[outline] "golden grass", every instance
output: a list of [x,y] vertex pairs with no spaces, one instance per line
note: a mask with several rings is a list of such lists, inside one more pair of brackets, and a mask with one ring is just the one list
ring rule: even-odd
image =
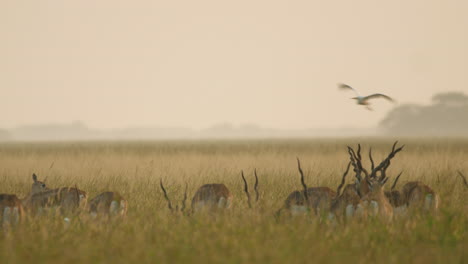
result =
[[[467,261],[468,240],[466,235],[468,223],[466,191],[456,174],[457,169],[468,173],[468,140],[402,140],[406,147],[394,160],[388,171],[390,177],[404,170],[398,186],[409,180],[422,180],[441,195],[440,212],[437,216],[420,217],[386,224],[377,220],[339,225],[321,223],[312,217],[282,218],[276,220],[273,216],[290,192],[301,188],[295,158],[300,157],[308,186],[328,186],[335,190],[348,160],[346,145],[361,142],[365,151],[372,145],[375,160],[379,160],[387,154],[393,143],[388,140],[341,139],[337,140],[215,141],[132,142],[62,143],[2,144],[0,150],[0,193],[14,193],[23,198],[31,188],[31,173],[36,172],[41,180],[46,177],[49,187],[72,186],[77,185],[92,197],[105,190],[119,191],[130,202],[126,220],[106,223],[93,223],[73,219],[70,228],[65,228],[61,217],[52,218],[30,219],[14,230],[0,234],[0,263],[258,263],[462,263]],[[216,216],[186,216],[170,213],[158,185],[161,177],[174,204],[181,202],[185,182],[189,183],[189,199],[203,183],[225,183],[234,195],[232,210]],[[257,168],[260,182],[260,201],[248,210],[240,171],[245,170],[247,181],[253,186],[253,168]]]

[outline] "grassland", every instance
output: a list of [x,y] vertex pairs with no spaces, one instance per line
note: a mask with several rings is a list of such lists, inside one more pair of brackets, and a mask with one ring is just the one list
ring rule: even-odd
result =
[[[289,192],[301,188],[295,158],[300,156],[308,185],[336,187],[348,160],[345,145],[361,142],[366,149],[372,145],[375,159],[380,159],[389,151],[392,142],[388,140],[341,139],[329,140],[154,142],[113,143],[109,142],[83,143],[15,143],[0,145],[0,193],[14,193],[23,198],[29,191],[32,182],[31,175],[34,171],[42,179],[47,176],[48,186],[55,187],[77,185],[92,197],[105,190],[118,191],[129,200],[129,211],[125,220],[106,223],[90,223],[73,219],[70,227],[65,228],[62,219],[29,219],[15,230],[0,234],[0,263],[468,263],[468,218],[467,191],[456,176],[456,170],[468,171],[468,140],[401,140],[407,147],[394,160],[387,174],[393,176],[404,170],[399,186],[410,180],[423,180],[441,195],[440,213],[436,216],[420,217],[386,224],[376,220],[338,225],[318,221],[312,217],[282,218],[277,220],[272,216],[282,205]],[[186,216],[170,213],[158,185],[160,177],[164,180],[173,202],[181,202],[185,182],[189,184],[189,198],[204,183],[225,183],[234,195],[231,211],[215,216]],[[253,184],[253,168],[258,168],[261,198],[251,209],[247,208],[240,172],[244,170],[249,181]]]

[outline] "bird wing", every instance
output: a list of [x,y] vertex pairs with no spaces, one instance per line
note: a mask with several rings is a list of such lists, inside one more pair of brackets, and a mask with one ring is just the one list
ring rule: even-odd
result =
[[348,85],[343,83],[339,83],[338,86],[339,89],[349,89],[355,92],[355,93],[358,97],[360,96],[358,92],[352,87]]
[[386,95],[377,93],[378,94],[374,94],[364,97],[364,100],[367,100],[377,98],[383,98],[389,100],[387,101],[395,102],[393,101],[395,100],[390,97]]

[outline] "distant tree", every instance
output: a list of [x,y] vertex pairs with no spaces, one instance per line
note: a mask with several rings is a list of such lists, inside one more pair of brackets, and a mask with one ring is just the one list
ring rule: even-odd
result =
[[464,94],[461,92],[448,92],[446,93],[442,93],[434,95],[432,98],[433,103],[438,104],[451,105],[455,106],[466,105],[468,104],[468,96]]
[[402,135],[434,135],[441,136],[445,135],[456,136],[468,136],[468,96],[462,93],[456,92],[448,92],[434,95],[432,99],[433,104],[428,106],[422,106],[411,104],[400,105],[389,112],[385,118],[379,123],[379,127],[385,134]]

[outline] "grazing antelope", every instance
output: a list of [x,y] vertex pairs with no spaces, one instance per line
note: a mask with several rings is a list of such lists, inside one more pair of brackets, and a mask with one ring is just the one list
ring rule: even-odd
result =
[[223,184],[205,184],[199,188],[193,197],[191,204],[192,212],[208,211],[213,212],[224,209],[230,208],[232,201],[232,195],[228,188]]
[[7,228],[10,226],[15,226],[21,221],[24,216],[24,210],[20,199],[16,195],[10,194],[0,194],[0,220],[2,224],[3,228]]
[[[177,204],[175,208],[174,208],[167,194],[167,192],[163,184],[162,179],[160,179],[160,188],[162,189],[164,196],[164,197],[168,204],[168,208],[169,208],[171,212],[178,212],[179,210],[179,208]],[[184,213],[186,206],[187,194],[188,184],[186,184],[183,198],[182,203],[180,210],[181,213]]]
[[[252,208],[250,193],[249,194],[248,186],[247,182],[244,176],[244,172],[242,170],[241,172],[241,176],[243,180],[244,184],[244,192],[246,193],[247,199],[247,203],[249,208]],[[254,190],[256,195],[255,200],[255,202],[258,202],[259,198],[258,185],[258,178],[256,169],[254,169],[255,182],[254,186]]]
[[123,217],[126,216],[128,208],[128,203],[126,199],[121,196],[119,192],[104,192],[91,199],[88,203],[88,209],[90,214],[93,219],[99,216],[106,216],[108,217],[119,216]]
[[387,198],[391,204],[394,208],[394,209],[406,207],[406,202],[404,198],[399,190],[395,190],[396,185],[399,179],[403,172],[401,172],[395,179],[390,191],[386,191],[385,194]]
[[[369,179],[369,174],[367,170],[362,166],[361,146],[359,143],[357,151],[352,148],[348,146],[348,153],[350,157],[350,161],[348,166],[352,164],[355,175],[355,182],[352,184],[347,184],[341,194],[337,193],[336,198],[332,201],[329,218],[332,219],[336,218],[340,219],[344,217],[349,218],[353,216],[356,209],[362,196],[367,194],[369,191],[368,185],[362,183]],[[372,169],[374,169],[374,162],[372,158],[372,150],[370,149],[369,153],[369,157],[372,163]],[[362,174],[366,177],[362,180]],[[342,184],[345,180],[343,177]]]
[[407,211],[407,205],[406,200],[403,196],[400,191],[395,189],[397,183],[399,179],[403,172],[401,172],[395,179],[393,184],[390,190],[385,192],[385,195],[389,201],[393,208],[395,218],[397,216],[402,216],[406,215]]
[[[304,178],[304,174],[299,159],[297,159],[298,169],[301,176],[301,183],[304,189],[295,191],[288,195],[284,203],[284,205],[277,213],[277,217],[284,208],[292,215],[298,215],[306,213],[311,209],[313,210],[316,215],[320,215],[324,212],[328,212],[330,210],[330,206],[333,199],[337,198],[337,193],[331,189],[327,187],[307,187]],[[343,177],[344,178],[347,174],[349,170],[349,163],[348,167]],[[337,191],[339,192],[342,187],[344,183],[339,186]]]
[[[366,178],[366,183],[368,186],[369,192],[365,195],[361,197],[361,200],[356,209],[356,213],[364,218],[370,215],[379,217],[383,219],[388,221],[392,220],[393,216],[393,208],[383,189],[383,187],[389,178],[386,175],[386,171],[391,163],[391,159],[404,148],[404,145],[398,148],[396,148],[398,141],[393,144],[390,154],[375,168],[371,153],[371,151],[369,155],[371,162],[372,166],[372,170],[368,178]],[[377,172],[380,172],[380,177],[377,177]]]
[[[346,186],[343,192],[332,204],[331,212],[333,217],[335,214],[337,217],[344,216],[348,218],[352,217],[359,210],[359,215],[368,215],[368,210],[370,209],[372,213],[378,212],[378,214],[388,219],[392,219],[393,213],[392,208],[383,190],[383,186],[387,180],[386,171],[390,165],[392,158],[405,147],[404,146],[396,148],[397,142],[395,142],[389,155],[376,167],[375,166],[372,156],[372,150],[369,151],[369,158],[371,162],[371,169],[370,174],[362,165],[361,148],[359,144],[357,151],[348,146],[348,153],[350,156],[350,162],[354,170],[356,179],[354,184],[350,184]],[[380,177],[377,177],[377,172],[380,172]],[[361,174],[365,174],[363,179]]]
[[329,219],[332,220],[336,218],[341,219],[345,216],[347,218],[351,217],[354,213],[354,211],[358,204],[360,200],[360,196],[358,194],[355,184],[347,184],[341,193],[339,193],[345,182],[345,178],[349,170],[349,168],[352,163],[350,161],[346,170],[342,178],[341,184],[338,186],[335,199],[332,201],[330,209]]
[[43,209],[58,208],[61,214],[75,213],[79,209],[85,206],[87,199],[87,193],[75,187],[65,187],[54,189],[49,189],[44,182],[38,181],[36,174],[32,175],[33,182],[31,192],[27,197],[22,200],[23,205],[25,209],[33,214],[41,213],[45,210]]
[[367,183],[369,186],[370,191],[360,200],[356,210],[356,215],[366,219],[368,216],[376,216],[388,221],[391,221],[393,217],[393,208],[389,201],[385,195],[383,187],[389,178],[384,178],[383,180],[369,181]]
[[433,189],[421,182],[418,181],[414,182],[409,182],[404,185],[401,191],[407,205],[409,211],[417,211],[434,212],[438,210],[439,204],[439,197],[437,193]]
[[[205,184],[199,188],[192,199],[191,210],[188,214],[203,211],[215,212],[216,211],[229,208],[231,204],[232,199],[232,195],[227,187],[223,184]],[[178,212],[179,210],[178,205],[174,208],[171,202],[163,185],[161,179],[160,186],[163,192],[165,198],[168,204],[168,208],[173,212]],[[180,212],[184,213],[186,208],[187,192],[188,185],[186,184],[184,195],[182,202],[182,206]]]
[[398,213],[402,215],[406,214],[407,210],[416,211],[437,211],[439,203],[439,195],[428,186],[421,182],[417,181],[409,182],[404,185],[401,191],[394,189],[401,175],[401,172],[395,180],[390,192],[386,192],[386,195],[392,205]]

